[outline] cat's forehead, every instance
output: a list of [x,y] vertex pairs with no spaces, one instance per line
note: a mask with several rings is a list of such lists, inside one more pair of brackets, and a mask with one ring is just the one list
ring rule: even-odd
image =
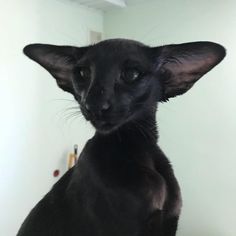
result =
[[90,48],[86,54],[85,59],[98,61],[115,62],[121,62],[128,59],[137,61],[140,60],[145,60],[147,56],[147,49],[148,47],[141,43],[133,40],[119,39],[112,39],[110,40],[106,40],[92,46]]
[[94,45],[97,47],[117,47],[121,48],[134,47],[132,48],[139,47],[145,47],[147,46],[142,43],[134,40],[128,39],[107,39],[109,40],[104,40]]

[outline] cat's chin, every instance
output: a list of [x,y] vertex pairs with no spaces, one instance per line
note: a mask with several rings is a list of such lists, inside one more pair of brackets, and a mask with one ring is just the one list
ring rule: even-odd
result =
[[106,122],[103,121],[99,122],[95,122],[97,123],[91,122],[92,124],[95,128],[97,132],[104,134],[108,134],[116,130],[116,129],[120,126],[114,123]]

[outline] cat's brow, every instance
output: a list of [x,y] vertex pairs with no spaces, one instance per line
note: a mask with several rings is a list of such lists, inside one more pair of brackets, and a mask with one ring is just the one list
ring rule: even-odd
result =
[[76,66],[81,67],[86,67],[91,66],[92,63],[91,60],[90,60],[87,58],[83,58],[77,62]]
[[145,69],[148,67],[148,63],[143,62],[145,61],[140,61],[136,59],[128,59],[126,60],[125,60],[123,64],[124,64],[124,66],[132,67],[136,67],[140,68]]

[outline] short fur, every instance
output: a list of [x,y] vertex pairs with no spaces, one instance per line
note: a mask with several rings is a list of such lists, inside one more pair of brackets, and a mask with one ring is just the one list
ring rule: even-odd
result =
[[22,225],[17,235],[23,236],[172,236],[176,234],[178,220],[181,209],[181,196],[179,187],[170,163],[157,144],[158,138],[155,117],[158,102],[166,101],[171,97],[183,94],[192,87],[197,80],[221,61],[225,55],[225,49],[218,44],[210,42],[198,42],[156,47],[150,47],[136,41],[121,39],[105,40],[95,45],[84,47],[59,46],[40,44],[32,44],[25,47],[24,52],[27,56],[41,65],[52,74],[60,88],[72,94],[78,102],[80,108],[86,119],[90,121],[96,129],[96,133],[86,144],[80,156],[78,163],[63,176],[33,209]]

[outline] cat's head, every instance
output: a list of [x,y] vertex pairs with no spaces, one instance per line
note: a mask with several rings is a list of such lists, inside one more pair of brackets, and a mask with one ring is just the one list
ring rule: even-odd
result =
[[112,40],[106,40],[94,45],[85,47],[59,46],[43,44],[33,44],[29,45],[24,48],[24,53],[33,60],[37,62],[52,74],[60,88],[74,95],[80,106],[82,112],[87,120],[89,120],[98,131],[103,132],[109,132],[132,120],[138,119],[142,116],[154,111],[158,101],[165,101],[172,97],[183,94],[191,88],[197,80],[219,63],[225,57],[225,50],[221,45],[210,42],[196,42],[190,43],[169,45],[158,47],[150,47],[135,41],[123,39],[114,39]]

